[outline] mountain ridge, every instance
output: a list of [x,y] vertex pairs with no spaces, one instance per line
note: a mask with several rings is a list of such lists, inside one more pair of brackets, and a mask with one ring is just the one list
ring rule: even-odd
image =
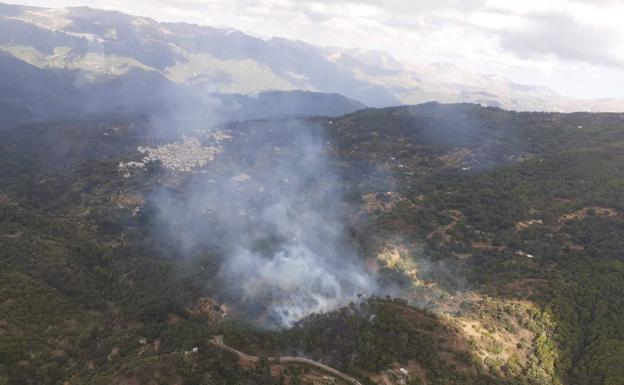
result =
[[[215,93],[200,86],[175,84],[158,72],[132,68],[120,76],[104,76],[93,82],[84,81],[81,74],[74,70],[58,69],[43,69],[0,51],[0,86],[7,96],[0,97],[0,130],[32,121],[41,121],[124,111],[135,114],[143,113],[156,116],[169,122],[182,118],[186,114],[193,113],[195,120],[201,123],[216,124],[249,119],[266,119],[282,117],[337,116],[363,109],[366,105],[338,94],[296,90],[288,91],[264,91],[252,95]],[[203,111],[202,117],[193,111]]]
[[262,39],[234,29],[214,28],[195,24],[159,22],[150,18],[128,15],[115,11],[104,11],[86,7],[75,7],[59,9],[27,7],[6,4],[0,8],[0,49],[41,69],[67,69],[79,72],[82,82],[96,82],[104,76],[121,76],[133,68],[158,72],[173,83],[187,85],[199,85],[215,93],[253,94],[264,91],[279,91],[304,90],[325,93],[338,93],[373,107],[420,103],[434,100],[445,103],[468,102],[520,111],[549,111],[558,112],[591,111],[615,112],[624,111],[624,102],[616,99],[580,100],[564,97],[545,87],[518,84],[500,76],[469,73],[452,64],[404,64],[383,52],[315,46],[304,42],[278,37]]

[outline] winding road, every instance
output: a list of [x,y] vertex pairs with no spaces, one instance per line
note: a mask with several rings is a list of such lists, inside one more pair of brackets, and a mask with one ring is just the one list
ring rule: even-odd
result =
[[[284,356],[286,357],[267,357],[268,360],[273,361],[277,361],[281,363],[301,363],[310,365],[332,374],[354,385],[362,385],[361,383],[352,377],[326,365],[306,358]],[[260,357],[248,355],[233,348],[225,344],[223,340],[223,336],[219,335],[213,338],[210,342],[221,348],[229,351],[239,356],[241,359],[252,362],[256,362],[260,360]]]

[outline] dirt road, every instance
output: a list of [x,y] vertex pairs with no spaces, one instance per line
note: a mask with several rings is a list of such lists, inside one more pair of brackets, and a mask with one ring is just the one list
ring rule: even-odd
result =
[[[298,357],[287,357],[267,357],[268,360],[273,361],[277,361],[281,363],[301,363],[310,365],[332,374],[354,385],[362,385],[359,381],[339,371],[324,364],[306,358]],[[256,362],[260,360],[260,357],[248,355],[233,348],[226,345],[221,335],[214,337],[211,341],[213,344],[231,352],[239,356],[240,359],[252,362]]]

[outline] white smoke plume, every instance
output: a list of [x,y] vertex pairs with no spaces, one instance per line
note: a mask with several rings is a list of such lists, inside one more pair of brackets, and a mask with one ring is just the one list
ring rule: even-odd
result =
[[377,280],[365,267],[363,261],[345,239],[342,191],[339,178],[332,168],[321,127],[299,120],[259,123],[239,125],[228,133],[233,139],[223,145],[223,150],[202,174],[195,174],[186,181],[181,194],[155,194],[161,219],[176,236],[183,248],[191,253],[200,249],[220,249],[219,266],[215,279],[220,296],[238,304],[268,325],[287,327],[313,313],[330,311],[357,299],[359,295],[369,295],[378,292]]

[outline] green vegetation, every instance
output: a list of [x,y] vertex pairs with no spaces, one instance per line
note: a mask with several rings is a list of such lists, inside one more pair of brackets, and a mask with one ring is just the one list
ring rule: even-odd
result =
[[462,340],[462,336],[439,320],[435,315],[426,313],[407,307],[403,301],[373,299],[358,305],[353,304],[335,313],[313,316],[291,330],[279,332],[257,332],[246,329],[231,328],[227,330],[226,338],[228,342],[243,349],[251,350],[258,354],[272,355],[275,351],[285,355],[292,355],[302,351],[318,360],[328,361],[334,367],[364,379],[371,373],[379,373],[396,364],[408,365],[410,361],[416,361],[426,370],[432,384],[450,384],[457,383],[488,384],[501,383],[482,372],[469,351],[457,347],[461,346],[468,347],[467,342]]
[[[347,224],[348,235],[366,258],[375,258],[390,238],[407,245],[401,263],[379,267],[383,278],[405,285],[414,304],[446,301],[453,305],[443,313],[416,309],[399,300],[370,299],[329,314],[314,315],[289,331],[259,331],[244,322],[222,322],[206,312],[191,310],[199,298],[214,295],[219,250],[196,249],[190,262],[182,257],[178,243],[162,234],[150,195],[155,189],[184,187],[184,178],[167,174],[156,165],[127,179],[116,168],[120,161],[137,160],[136,145],[164,140],[151,137],[141,121],[128,122],[128,118],[28,125],[0,134],[0,384],[120,383],[304,384],[307,371],[295,365],[276,375],[267,364],[241,368],[236,357],[209,344],[216,333],[246,353],[303,355],[322,360],[369,383],[386,368],[409,364],[419,372],[408,380],[414,384],[531,384],[610,385],[624,381],[624,115],[515,113],[469,105],[428,105],[364,111],[333,120],[313,119],[328,133],[328,152],[343,178],[353,221]],[[408,270],[425,262],[431,267],[417,271],[419,279],[437,284],[434,299],[416,301],[428,288],[416,285]],[[132,211],[135,195],[145,200],[138,215]],[[275,122],[255,122],[254,129],[268,128]],[[247,122],[232,127],[249,130]],[[197,346],[199,353],[184,353]]]
[[[428,256],[462,265],[462,271],[481,293],[504,299],[530,299],[553,315],[554,327],[553,340],[540,333],[536,340],[536,358],[546,367],[554,367],[562,382],[572,384],[613,384],[622,382],[624,361],[621,349],[624,344],[624,290],[621,284],[624,279],[624,253],[622,204],[624,196],[624,151],[621,129],[616,128],[621,119],[618,115],[586,114],[558,115],[530,114],[510,114],[515,117],[528,117],[543,116],[547,122],[559,119],[560,125],[544,125],[541,132],[519,126],[501,147],[509,149],[516,141],[515,136],[540,142],[539,148],[520,142],[533,152],[525,160],[474,172],[438,171],[436,175],[417,178],[404,175],[401,192],[416,203],[398,205],[378,216],[377,230],[421,240]],[[450,222],[439,213],[456,213],[457,221],[450,230],[438,231]],[[455,145],[471,146],[469,139]],[[494,116],[508,113],[493,111]]]

